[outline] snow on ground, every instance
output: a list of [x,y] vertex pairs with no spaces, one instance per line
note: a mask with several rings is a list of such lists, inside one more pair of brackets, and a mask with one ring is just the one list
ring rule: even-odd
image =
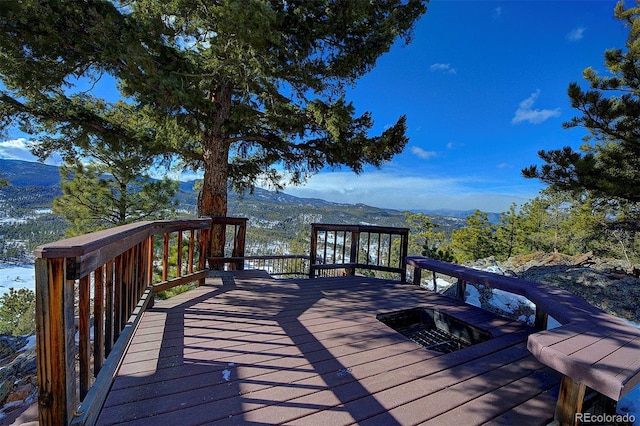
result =
[[35,265],[28,265],[10,266],[0,265],[0,296],[9,292],[9,288],[13,288],[17,290],[22,288],[26,288],[31,290],[35,290]]

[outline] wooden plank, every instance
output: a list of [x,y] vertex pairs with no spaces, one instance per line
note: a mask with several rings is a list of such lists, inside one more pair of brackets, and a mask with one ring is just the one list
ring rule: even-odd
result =
[[112,355],[103,366],[93,385],[89,390],[86,397],[69,423],[74,426],[81,425],[94,425],[97,421],[102,407],[107,396],[119,367],[133,335],[151,298],[151,288],[149,287],[141,299],[128,322],[123,329],[118,340],[115,344],[112,351]]
[[540,394],[556,387],[561,377],[558,373],[548,368],[544,368],[522,378],[504,385],[469,401],[439,416],[430,419],[423,424],[445,425],[463,422],[467,424],[482,424],[493,421],[507,411],[511,411],[531,401],[546,402],[542,404],[535,404],[536,410],[527,412],[520,411],[517,420],[512,412],[507,424],[532,426],[537,425],[546,425],[553,420],[553,412],[555,405],[555,398],[540,399]]
[[153,293],[156,294],[159,292],[181,285],[199,281],[208,275],[208,271],[202,271],[182,276],[182,277],[172,279],[160,284],[153,285]]
[[532,352],[544,363],[577,381],[581,382],[614,400],[618,400],[640,380],[640,365],[637,354],[640,350],[640,337],[635,332],[629,333],[618,332],[616,328],[590,327],[571,324],[560,328],[548,331],[543,334],[529,336],[529,341]]
[[66,259],[36,259],[36,314],[37,361],[39,416],[39,423],[43,425],[54,425],[60,422],[68,423],[73,415],[76,405],[75,380],[75,333],[73,309],[74,293],[74,285],[66,281]]
[[91,372],[90,361],[91,357],[90,334],[90,282],[89,277],[83,277],[79,283],[79,311],[78,318],[79,354],[79,384],[80,400],[84,399],[91,385]]
[[[208,285],[156,304],[155,308],[148,311],[133,340],[101,416],[102,422],[129,421],[164,423],[231,421],[334,423],[336,413],[344,413],[352,422],[407,404],[426,395],[424,386],[439,385],[429,394],[439,392],[480,376],[507,379],[509,374],[488,374],[506,365],[530,375],[543,366],[533,361],[516,362],[532,358],[524,345],[531,327],[483,313],[477,308],[396,282],[356,277],[326,279],[278,281],[254,274],[240,278],[231,274],[222,274],[215,285]],[[486,323],[487,327],[510,327],[511,332],[463,350],[445,355],[423,350],[374,318],[377,313],[404,309],[417,306],[431,306]],[[507,393],[518,389],[477,378],[478,389],[502,389]],[[533,389],[517,396],[522,399],[542,391]]]
[[105,293],[104,282],[105,268],[101,267],[95,271],[94,276],[95,281],[94,290],[94,374],[97,375],[102,367],[105,357]]

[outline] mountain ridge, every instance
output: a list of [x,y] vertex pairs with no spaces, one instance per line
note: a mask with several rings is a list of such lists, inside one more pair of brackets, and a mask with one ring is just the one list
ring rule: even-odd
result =
[[[60,182],[59,167],[38,162],[33,162],[18,160],[0,159],[0,173],[14,186],[23,187],[27,186],[58,187]],[[256,187],[251,193],[239,194],[233,191],[229,191],[229,204],[231,208],[234,203],[245,203],[254,200],[263,200],[269,203],[277,202],[310,207],[368,209],[375,211],[386,211],[404,215],[404,211],[399,209],[375,207],[360,203],[353,204],[332,202],[318,198],[311,198],[297,197],[282,191],[271,191]],[[197,207],[197,192],[193,189],[198,180],[180,181],[178,200],[188,213],[195,214]],[[434,210],[411,210],[415,213],[424,213],[431,216],[436,216],[456,218],[465,218],[475,210],[436,209]],[[497,221],[498,213],[488,213],[491,222]]]

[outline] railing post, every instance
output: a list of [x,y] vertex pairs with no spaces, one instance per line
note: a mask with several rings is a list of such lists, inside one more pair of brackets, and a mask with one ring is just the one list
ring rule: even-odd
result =
[[309,262],[309,278],[315,278],[315,269],[314,265],[316,264],[317,256],[317,228],[315,224],[311,224],[310,246],[309,257],[310,257]]
[[417,286],[420,286],[421,282],[422,269],[420,268],[415,267],[414,269],[413,278],[413,284]]
[[39,257],[36,261],[36,320],[38,396],[40,425],[67,425],[73,417],[77,403],[75,388],[76,383],[75,362],[74,281],[66,281],[66,258],[43,259]]
[[[212,219],[207,250],[207,257],[218,257],[222,258],[225,257],[224,249],[225,251],[226,231],[226,223],[222,221],[220,217],[214,217]],[[224,263],[217,263],[210,266],[210,269],[219,270],[224,270]]]
[[546,330],[548,325],[548,314],[540,309],[540,307],[536,305],[535,313],[535,317],[534,328],[539,331]]
[[[199,260],[198,267],[200,271],[204,270],[206,268],[207,256],[207,251],[209,244],[210,228],[208,229],[201,229],[199,232],[198,251],[199,249]],[[205,285],[205,278],[201,278],[198,282],[199,287]]]
[[458,279],[457,283],[456,292],[456,298],[459,300],[464,302],[465,300],[466,285],[466,281],[462,279]]
[[[355,264],[359,264],[359,251],[360,233],[359,229],[351,232],[351,238],[350,259],[350,263]],[[355,267],[348,267],[346,273],[351,276],[355,275],[356,270]]]
[[407,282],[407,269],[406,258],[408,255],[408,230],[404,231],[406,232],[401,233],[401,246],[400,263],[399,268],[402,268],[402,272],[400,273],[402,282]]
[[[234,238],[234,246],[233,250],[232,257],[245,257],[246,223],[246,219],[236,226]],[[236,270],[244,270],[244,261],[237,261]]]

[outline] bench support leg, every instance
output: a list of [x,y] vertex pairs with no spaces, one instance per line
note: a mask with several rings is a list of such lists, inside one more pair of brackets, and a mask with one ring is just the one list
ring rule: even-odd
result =
[[586,388],[586,385],[574,380],[567,376],[563,376],[560,386],[559,394],[556,406],[555,418],[561,426],[576,425],[576,418],[575,414],[581,412],[583,405]]

